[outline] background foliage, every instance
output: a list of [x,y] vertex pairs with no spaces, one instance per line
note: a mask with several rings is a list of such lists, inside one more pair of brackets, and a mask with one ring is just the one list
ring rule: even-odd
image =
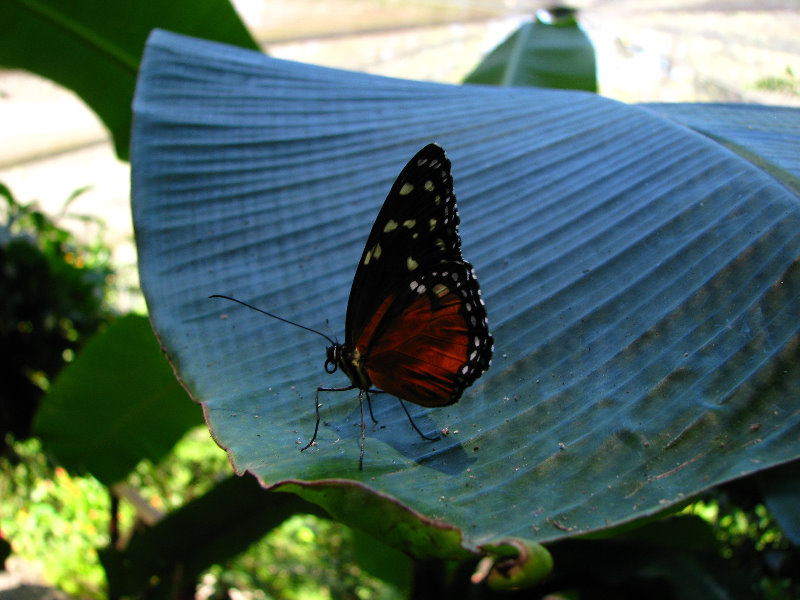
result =
[[255,49],[259,48],[227,0],[182,0],[167,2],[155,2],[84,0],[76,2],[8,0],[0,3],[0,64],[6,67],[24,69],[40,74],[76,92],[98,115],[112,134],[118,156],[127,159],[131,124],[130,103],[133,94],[140,57],[147,35],[156,26]]
[[[32,421],[43,395],[49,388],[52,379],[90,335],[96,332],[109,316],[106,297],[112,277],[108,250],[99,242],[80,242],[70,233],[38,209],[34,202],[25,204],[18,201],[7,187],[0,183],[0,195],[5,201],[0,228],[0,295],[4,299],[0,311],[0,350],[4,358],[0,366],[0,451],[8,433],[21,440],[29,435]],[[66,200],[64,210],[81,193],[80,189]]]

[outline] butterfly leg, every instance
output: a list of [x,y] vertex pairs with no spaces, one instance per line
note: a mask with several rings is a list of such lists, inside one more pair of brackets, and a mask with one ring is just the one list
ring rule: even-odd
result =
[[378,421],[375,418],[372,410],[371,401],[369,394],[372,393],[374,394],[379,393],[385,393],[381,390],[373,389],[368,389],[370,390],[365,390],[367,399],[370,416],[374,424],[378,425]]
[[[352,385],[344,388],[334,388],[318,387],[315,394],[315,406],[316,420],[314,433],[310,441],[307,445],[300,449],[301,452],[313,445],[318,433],[318,430],[320,422],[320,405],[318,397],[320,392],[331,392],[348,391],[353,389],[357,386]],[[363,442],[362,444],[362,458],[363,456]],[[363,415],[362,417],[362,428],[363,426]]]
[[427,436],[421,432],[413,420],[405,404],[402,400],[398,398],[398,399],[406,414],[410,423],[415,431],[424,439],[430,441],[435,441],[440,439],[440,436],[432,437]]
[[361,443],[359,463],[359,471],[363,471],[363,461],[365,442],[365,425],[363,405],[363,397],[366,392],[368,404],[371,414],[371,403],[369,399],[369,395],[367,391],[360,388],[359,393],[359,399],[361,418]]

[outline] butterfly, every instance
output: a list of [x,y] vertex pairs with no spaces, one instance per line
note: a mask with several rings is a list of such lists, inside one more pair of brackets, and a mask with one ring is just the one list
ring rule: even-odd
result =
[[[259,309],[255,310],[323,336],[331,343],[326,352],[325,371],[330,374],[340,370],[350,379],[350,385],[336,388],[318,386],[315,396],[316,425],[312,438],[302,451],[315,444],[320,422],[319,392],[358,390],[361,413],[361,446],[359,469],[363,469],[365,437],[364,397],[374,423],[370,394],[385,393],[398,398],[414,429],[425,439],[436,440],[423,434],[414,423],[403,400],[425,407],[447,406],[457,402],[464,391],[490,367],[493,350],[493,338],[489,330],[485,306],[473,266],[462,257],[458,215],[450,162],[439,145],[429,144],[419,151],[403,168],[392,187],[371,229],[355,273],[347,306],[344,343],[340,344],[322,333]],[[250,306],[233,298],[215,295]]]

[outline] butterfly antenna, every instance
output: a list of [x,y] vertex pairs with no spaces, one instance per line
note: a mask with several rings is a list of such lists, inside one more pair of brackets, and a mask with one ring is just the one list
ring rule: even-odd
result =
[[268,316],[278,320],[314,333],[323,337],[334,346],[336,342],[328,336],[316,330],[276,315],[264,310],[232,297],[224,295],[215,294],[208,297],[211,299],[214,298],[220,298],[232,301]]
[[336,337],[335,332],[334,332],[329,323],[329,319],[328,321],[327,317],[325,321],[326,327],[331,335],[332,335],[335,340]]

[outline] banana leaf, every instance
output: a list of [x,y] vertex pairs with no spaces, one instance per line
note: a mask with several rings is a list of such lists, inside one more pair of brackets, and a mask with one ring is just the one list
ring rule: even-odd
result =
[[[148,41],[135,96],[132,153],[132,205],[142,284],[155,330],[183,385],[202,406],[208,425],[238,473],[251,473],[270,489],[292,491],[324,507],[330,514],[416,556],[458,558],[510,539],[541,543],[613,527],[676,507],[709,488],[800,456],[800,201],[780,174],[657,112],[574,91],[444,85],[392,79],[277,60],[252,52],[157,30]],[[363,471],[359,471],[360,418],[356,391],[325,396],[317,445],[301,453],[314,429],[316,387],[348,385],[346,377],[324,373],[325,340],[311,333],[208,295],[227,294],[341,340],[350,283],[370,227],[399,169],[428,142],[441,143],[452,160],[464,255],[476,267],[495,340],[494,364],[453,406],[431,409],[411,406],[415,422],[425,432],[448,431],[438,442],[424,441],[412,431],[398,401],[382,396],[373,403],[379,425],[368,427]]]

